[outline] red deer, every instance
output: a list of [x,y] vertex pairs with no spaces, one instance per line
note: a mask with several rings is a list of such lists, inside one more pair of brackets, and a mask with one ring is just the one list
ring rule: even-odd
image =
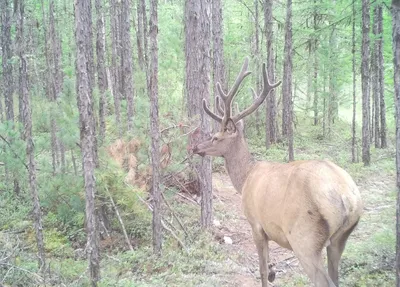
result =
[[[212,118],[220,123],[220,130],[209,139],[197,145],[192,152],[203,155],[224,157],[226,169],[235,188],[242,195],[242,208],[251,228],[258,254],[262,286],[267,287],[268,282],[269,241],[273,240],[281,246],[294,252],[313,284],[318,287],[339,287],[338,270],[339,264],[347,239],[356,226],[362,213],[363,205],[359,191],[351,176],[344,170],[328,160],[312,160],[281,163],[262,161],[255,161],[250,154],[243,132],[243,118],[255,111],[263,102],[271,90],[278,86],[280,82],[273,84],[269,82],[265,64],[263,64],[263,89],[251,106],[241,112],[236,109],[236,114],[232,115],[232,101],[245,77],[249,76],[248,65],[247,58],[231,90],[226,95],[219,84],[217,85],[219,96],[216,101],[216,109],[219,113],[214,113],[209,109],[205,100],[203,100],[203,109]],[[322,249],[327,247],[328,273],[325,269],[322,258]]]

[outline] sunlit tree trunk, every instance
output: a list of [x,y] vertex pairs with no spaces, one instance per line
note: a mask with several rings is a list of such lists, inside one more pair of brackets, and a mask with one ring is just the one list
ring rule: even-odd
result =
[[[257,93],[261,90],[260,73],[259,74],[261,63],[260,47],[259,14],[259,2],[258,0],[254,0],[254,50],[253,48],[255,65],[257,73],[256,80],[256,89]],[[257,134],[259,137],[261,134],[260,128],[261,122],[260,117],[260,113],[258,109],[254,112],[255,118],[255,123]],[[253,94],[253,102],[255,99],[255,94]]]
[[[210,11],[211,5],[210,0],[199,1],[195,0],[185,0],[185,48],[186,70],[186,89],[188,116],[191,118],[200,115],[200,127],[202,134],[201,140],[205,140],[210,132],[210,125],[209,120],[202,107],[202,99],[209,101],[210,97],[209,87],[210,85],[210,43],[211,38],[210,33]],[[211,161],[209,157],[200,158],[200,163],[196,167],[202,199],[201,206],[201,224],[203,228],[210,228],[212,221],[212,190]]]
[[369,77],[369,44],[370,44],[369,33],[370,29],[369,0],[362,0],[362,56],[361,67],[362,89],[362,158],[364,165],[370,165],[370,133],[369,129],[370,109],[369,82],[370,78]]
[[96,286],[100,278],[99,237],[95,202],[96,184],[94,174],[96,164],[94,151],[95,145],[95,124],[93,110],[93,101],[92,90],[90,87],[90,64],[88,64],[88,59],[91,55],[87,42],[91,35],[89,28],[91,15],[91,3],[84,0],[77,0],[75,4],[75,18],[76,58],[76,83],[77,103],[79,111],[80,135],[80,142],[82,157],[84,183],[85,185],[85,197],[86,205],[85,210],[86,218],[85,218],[87,237],[87,244],[86,248],[89,265],[90,278],[91,286]]

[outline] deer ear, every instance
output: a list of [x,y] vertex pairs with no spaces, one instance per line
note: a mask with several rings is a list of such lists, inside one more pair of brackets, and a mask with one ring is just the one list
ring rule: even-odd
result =
[[240,120],[236,123],[236,127],[238,131],[243,132],[244,128],[244,124],[243,120],[244,119]]
[[229,133],[231,134],[236,132],[237,129],[235,124],[232,119],[229,118],[227,122],[225,130]]

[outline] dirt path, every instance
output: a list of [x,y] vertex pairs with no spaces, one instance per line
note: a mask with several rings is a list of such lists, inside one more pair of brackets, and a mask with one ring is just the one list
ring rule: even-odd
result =
[[[222,236],[229,236],[232,240],[232,244],[222,244],[231,258],[240,268],[241,272],[237,273],[229,278],[229,283],[222,286],[232,286],[257,287],[262,286],[259,277],[258,258],[251,234],[251,229],[241,209],[241,196],[236,191],[232,185],[230,179],[226,174],[220,173],[215,173],[213,179],[215,200],[216,218],[220,223],[219,231]],[[389,195],[395,185],[394,176],[383,172],[378,172],[370,176],[358,179],[356,182],[359,187],[364,203],[364,213],[358,226],[352,236],[352,240],[358,245],[362,244],[366,240],[380,228],[384,219],[381,214],[395,210],[395,203]],[[293,286],[309,286],[310,283],[299,265],[299,263],[293,252],[282,248],[273,242],[270,242],[270,263],[275,264],[276,276],[275,281],[269,285],[274,287]]]
[[[225,174],[218,173],[213,175],[214,193],[215,198],[216,218],[221,224],[219,228],[221,235],[230,237],[233,243],[224,245],[231,257],[231,259],[241,266],[242,273],[236,274],[232,280],[233,285],[228,286],[240,286],[247,287],[260,286],[261,282],[259,278],[258,257],[251,233],[251,228],[244,215],[241,208],[241,196],[236,191],[232,185],[229,177]],[[276,287],[280,286],[294,275],[301,273],[298,261],[293,252],[280,247],[275,242],[270,242],[270,261],[274,266],[276,273],[276,278],[272,285]]]

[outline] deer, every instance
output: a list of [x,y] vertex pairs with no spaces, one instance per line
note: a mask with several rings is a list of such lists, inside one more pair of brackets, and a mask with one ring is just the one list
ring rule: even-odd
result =
[[[311,282],[318,287],[339,287],[339,265],[347,240],[359,222],[363,209],[363,205],[359,190],[351,177],[345,170],[328,160],[307,160],[284,163],[264,161],[257,161],[252,157],[245,139],[243,119],[254,112],[264,101],[270,92],[282,83],[269,83],[265,62],[262,66],[263,87],[259,95],[251,88],[255,100],[251,105],[242,111],[235,107],[235,115],[232,114],[232,101],[244,79],[251,73],[248,69],[248,58],[246,58],[234,83],[227,94],[223,90],[218,82],[215,106],[215,112],[211,111],[204,98],[202,104],[205,113],[220,124],[219,130],[208,139],[194,146],[193,153],[202,156],[224,157],[225,167],[234,187],[242,198],[242,209],[247,220],[250,224],[259,259],[259,265],[262,287],[268,287],[268,279],[273,280],[276,274],[271,274],[268,267],[269,257],[269,241],[275,241],[278,245],[293,251]],[[328,273],[324,266],[322,252],[325,247],[327,252]]]

